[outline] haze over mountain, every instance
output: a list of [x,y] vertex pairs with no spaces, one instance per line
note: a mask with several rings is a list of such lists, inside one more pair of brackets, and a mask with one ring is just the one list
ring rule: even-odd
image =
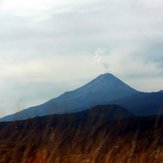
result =
[[7,116],[1,119],[2,121],[6,121],[17,120],[26,119],[38,116],[42,116],[54,114],[58,114],[76,112],[87,109],[96,105],[102,104],[102,103],[116,100],[138,93],[138,91],[132,88],[113,75],[109,73],[106,73],[99,76],[85,85],[73,91],[67,92],[62,95],[47,102],[41,105],[35,106],[19,112],[12,115]]

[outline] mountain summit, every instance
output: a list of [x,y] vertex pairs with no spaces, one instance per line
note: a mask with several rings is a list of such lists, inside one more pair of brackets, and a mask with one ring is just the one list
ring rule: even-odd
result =
[[137,91],[129,86],[113,75],[109,73],[104,73],[106,74],[102,74],[88,83],[81,87],[73,91],[67,92],[62,95],[59,97],[57,98],[62,100],[65,99],[69,99],[76,98],[76,96],[84,96],[84,95],[88,97],[88,96],[92,96],[90,97],[93,98],[97,101],[102,102],[114,99],[118,99],[132,94],[136,93]]
[[73,91],[67,92],[58,97],[51,100],[41,105],[29,108],[9,116],[3,118],[2,120],[8,121],[13,120],[19,120],[31,118],[38,116],[42,116],[54,114],[59,114],[77,112],[93,107],[93,106],[101,104],[122,98],[135,94],[137,91],[129,86],[113,75],[109,73],[106,73],[99,76],[85,85]]

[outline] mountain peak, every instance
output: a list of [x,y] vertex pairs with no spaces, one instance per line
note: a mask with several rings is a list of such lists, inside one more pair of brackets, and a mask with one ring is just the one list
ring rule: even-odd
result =
[[115,76],[111,73],[104,73],[100,75],[98,76],[101,77],[99,76],[103,77],[107,77],[108,76],[113,77]]
[[94,79],[91,81],[95,81],[100,80],[100,81],[104,80],[104,81],[108,80],[112,80],[115,79],[113,80],[119,79],[112,74],[110,73],[105,73],[103,74],[102,74],[98,76]]
[[116,78],[113,74],[109,73],[105,73],[100,75],[95,79],[100,79],[100,78],[104,79],[111,78]]
[[117,87],[124,87],[128,88],[126,87],[130,88],[128,87],[132,88],[126,84],[118,78],[112,74],[110,73],[106,73],[102,74],[97,77],[83,87],[88,86],[89,86],[93,85],[97,87],[100,85],[102,87],[106,87],[102,89],[105,89],[107,88],[112,89],[117,89]]

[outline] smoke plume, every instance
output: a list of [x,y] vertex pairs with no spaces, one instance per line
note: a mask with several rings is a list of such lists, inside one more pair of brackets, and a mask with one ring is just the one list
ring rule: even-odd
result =
[[100,48],[96,50],[94,56],[95,63],[100,65],[104,68],[105,72],[108,72],[109,68],[108,57],[109,53],[107,48],[103,48],[103,49]]

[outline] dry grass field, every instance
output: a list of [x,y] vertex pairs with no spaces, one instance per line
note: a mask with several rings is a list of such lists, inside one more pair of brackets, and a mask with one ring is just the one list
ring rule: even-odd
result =
[[4,123],[0,123],[0,163],[163,163],[163,116],[141,117],[134,117],[126,119],[120,118],[119,120],[109,121],[103,119],[104,113],[97,114],[94,110],[92,113],[80,114],[71,114],[55,116],[57,115],[39,118],[39,117],[29,120]]

